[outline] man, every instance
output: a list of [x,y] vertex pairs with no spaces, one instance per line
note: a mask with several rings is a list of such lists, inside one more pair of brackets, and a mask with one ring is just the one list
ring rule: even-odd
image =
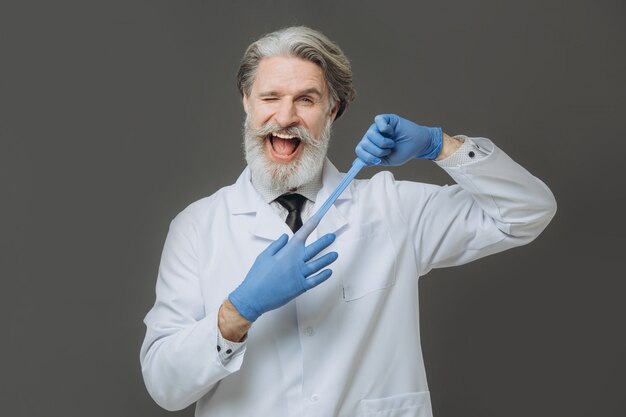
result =
[[396,180],[386,171],[368,180],[354,180],[319,223],[307,221],[343,178],[326,157],[332,122],[342,114],[354,96],[349,62],[337,46],[320,33],[304,27],[292,27],[265,36],[247,48],[237,76],[246,116],[244,138],[247,167],[236,183],[190,205],[172,221],[161,258],[155,305],[145,318],[147,333],[141,352],[142,370],[148,391],[160,406],[175,411],[196,402],[196,416],[299,416],[432,415],[420,344],[418,297],[418,278],[435,268],[462,264],[484,256],[530,242],[546,227],[557,207],[549,189],[485,138],[448,137],[440,128],[424,127],[392,114],[378,116],[357,147],[357,156],[367,164],[399,165],[417,158],[433,159],[459,184],[445,187]]

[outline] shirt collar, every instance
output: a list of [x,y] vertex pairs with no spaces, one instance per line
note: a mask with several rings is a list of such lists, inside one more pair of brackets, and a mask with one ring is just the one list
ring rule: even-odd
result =
[[[316,197],[319,191],[322,187],[322,172],[321,168],[314,178],[309,182],[302,185],[293,191],[293,193],[297,193],[302,195],[315,204]],[[251,176],[251,182],[253,186],[260,195],[263,200],[268,204],[272,202],[283,193],[282,193],[264,185],[255,180],[253,176]]]

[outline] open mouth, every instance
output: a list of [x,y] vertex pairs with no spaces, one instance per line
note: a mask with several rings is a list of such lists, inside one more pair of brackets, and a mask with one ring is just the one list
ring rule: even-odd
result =
[[301,139],[293,135],[275,132],[268,135],[269,143],[270,143],[273,155],[279,159],[288,159],[295,154],[298,149],[301,142]]

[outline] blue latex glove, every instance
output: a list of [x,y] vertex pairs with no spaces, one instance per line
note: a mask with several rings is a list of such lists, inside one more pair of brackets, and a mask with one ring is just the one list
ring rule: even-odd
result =
[[368,165],[378,165],[399,166],[414,158],[423,158],[433,160],[438,157],[442,146],[442,128],[436,128],[421,126],[393,114],[376,115],[375,120],[356,147],[356,156]]
[[326,269],[318,273],[317,272],[334,262],[338,257],[337,252],[330,252],[315,260],[311,260],[335,240],[336,234],[327,234],[306,247],[305,242],[310,233],[317,227],[319,221],[309,221],[301,227],[290,241],[285,233],[272,243],[262,252],[258,256],[244,280],[228,297],[231,302],[243,317],[252,323],[264,313],[282,306],[291,300],[328,279],[332,275],[332,270]]

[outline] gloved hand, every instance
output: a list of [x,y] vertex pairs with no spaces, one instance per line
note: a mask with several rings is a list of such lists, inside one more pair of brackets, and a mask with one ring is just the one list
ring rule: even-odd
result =
[[302,226],[290,241],[285,233],[272,243],[262,252],[258,256],[244,280],[228,297],[231,302],[243,317],[252,323],[264,313],[282,306],[299,295],[327,280],[332,275],[332,270],[326,269],[318,273],[317,272],[334,262],[338,257],[337,252],[330,252],[315,260],[311,260],[335,240],[336,234],[327,234],[306,247],[305,242],[310,233],[315,229],[319,221],[309,221]]
[[442,144],[442,129],[422,126],[393,114],[376,115],[375,120],[356,147],[356,156],[368,165],[378,165],[399,166],[414,158],[423,158],[433,160],[437,158],[441,150]]

